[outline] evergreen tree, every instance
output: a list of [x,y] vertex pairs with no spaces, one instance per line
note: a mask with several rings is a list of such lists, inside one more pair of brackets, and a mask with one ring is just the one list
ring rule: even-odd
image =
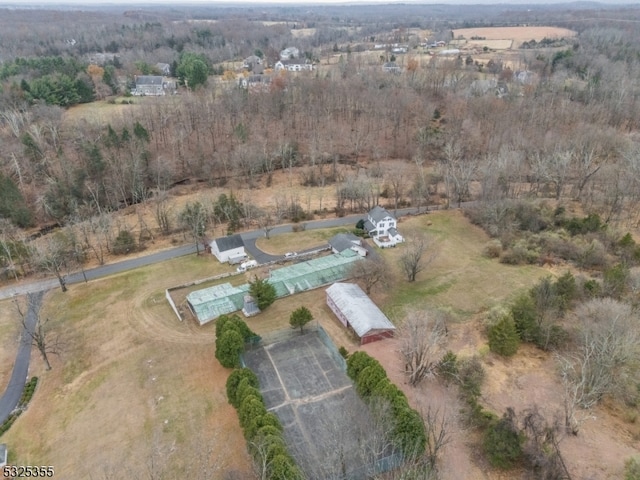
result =
[[494,352],[504,356],[512,356],[517,352],[520,340],[513,318],[509,315],[504,315],[501,319],[489,328],[488,336],[489,338],[489,348]]
[[292,328],[300,328],[300,332],[303,333],[303,329],[306,324],[313,320],[313,316],[308,308],[303,306],[293,311],[290,317],[290,324]]
[[249,294],[256,300],[258,308],[262,311],[272,304],[276,298],[276,291],[274,286],[267,282],[267,280],[254,277],[254,281],[250,282]]

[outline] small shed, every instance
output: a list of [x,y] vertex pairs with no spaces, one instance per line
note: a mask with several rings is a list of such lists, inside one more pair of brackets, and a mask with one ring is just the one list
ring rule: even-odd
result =
[[326,303],[344,326],[353,330],[360,339],[362,345],[386,338],[394,337],[395,327],[392,323],[357,284],[337,282],[326,290],[327,297]]
[[212,254],[222,263],[228,262],[229,260],[241,257],[246,257],[246,251],[245,253],[244,243],[240,234],[236,234],[219,238],[212,241],[210,245]]
[[1,444],[0,445],[0,468],[6,466],[7,464],[8,452],[7,445],[3,443]]

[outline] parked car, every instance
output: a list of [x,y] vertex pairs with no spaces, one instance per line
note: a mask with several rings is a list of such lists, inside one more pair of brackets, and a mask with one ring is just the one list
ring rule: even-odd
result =
[[286,252],[284,256],[285,258],[289,258],[296,257],[298,254],[295,252]]
[[259,265],[258,264],[256,260],[251,260],[241,263],[239,267],[237,267],[237,272],[240,273],[246,272],[246,271],[255,267]]

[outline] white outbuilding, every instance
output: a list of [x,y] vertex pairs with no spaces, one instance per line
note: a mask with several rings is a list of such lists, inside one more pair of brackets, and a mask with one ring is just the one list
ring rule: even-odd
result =
[[210,243],[211,253],[222,263],[228,262],[232,263],[236,263],[236,259],[243,260],[247,257],[244,246],[244,242],[239,234],[235,234],[228,236],[219,238],[214,240]]

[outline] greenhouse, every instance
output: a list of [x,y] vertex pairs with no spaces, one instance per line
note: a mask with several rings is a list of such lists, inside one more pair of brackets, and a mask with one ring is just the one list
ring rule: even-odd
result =
[[[366,261],[353,250],[347,250],[341,253],[325,256],[301,262],[271,271],[267,281],[274,286],[278,298],[330,284],[345,279],[353,261]],[[196,317],[201,326],[221,315],[231,313],[242,309],[244,305],[244,298],[249,290],[249,284],[245,284],[235,287],[228,283],[192,292],[187,297],[189,308]]]
[[187,295],[188,306],[199,322],[202,325],[222,315],[234,312],[241,309],[244,304],[244,297],[247,293],[249,288],[249,284],[244,284],[238,287],[235,287],[228,283],[223,284],[192,292]]

